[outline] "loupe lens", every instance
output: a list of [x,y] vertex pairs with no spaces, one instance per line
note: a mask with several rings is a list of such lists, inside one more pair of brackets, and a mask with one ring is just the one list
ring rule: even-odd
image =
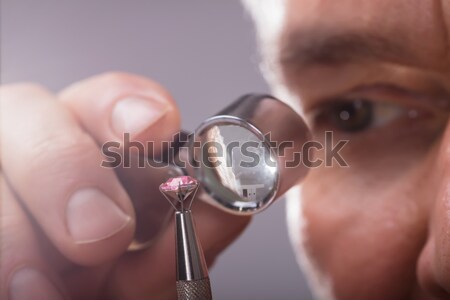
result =
[[218,116],[209,119],[198,128],[194,137],[194,144],[192,156],[197,167],[195,176],[201,181],[206,192],[223,206],[237,212],[251,212],[262,209],[269,205],[273,200],[278,187],[278,167],[276,158],[270,145],[261,132],[250,124],[240,119],[230,116]]

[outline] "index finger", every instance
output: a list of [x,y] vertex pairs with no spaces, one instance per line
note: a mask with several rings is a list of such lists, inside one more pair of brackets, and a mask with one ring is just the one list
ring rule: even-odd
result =
[[143,147],[147,146],[147,141],[151,141],[155,147],[155,151],[160,152],[161,141],[171,141],[173,134],[179,131],[180,119],[178,108],[170,95],[162,86],[147,78],[131,74],[115,72],[111,72],[92,77],[74,84],[60,92],[59,97],[75,114],[85,129],[93,135],[98,143],[102,144],[108,141],[117,141],[123,144],[124,134],[129,134],[130,140],[142,142]]

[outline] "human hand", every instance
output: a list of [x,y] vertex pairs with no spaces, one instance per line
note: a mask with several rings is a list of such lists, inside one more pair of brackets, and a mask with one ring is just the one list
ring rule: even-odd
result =
[[[157,146],[163,140],[169,140],[179,129],[179,112],[170,95],[160,85],[146,78],[122,73],[108,73],[76,83],[56,95],[35,84],[13,84],[0,87],[1,119],[1,198],[3,203],[1,211],[2,252],[0,298],[12,300],[49,299],[175,299],[175,274],[173,224],[166,228],[152,247],[141,252],[126,252],[136,230],[134,209],[129,196],[112,169],[100,167],[102,156],[99,145],[107,141],[121,141],[122,133],[129,132],[133,141],[154,141]],[[198,234],[209,266],[220,252],[239,235],[249,222],[249,217],[232,216],[203,203],[198,203],[195,212]]]

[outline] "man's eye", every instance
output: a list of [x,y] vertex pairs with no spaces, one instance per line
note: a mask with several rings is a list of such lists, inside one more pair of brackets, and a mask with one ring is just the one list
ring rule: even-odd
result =
[[373,101],[361,99],[352,100],[345,99],[335,101],[332,103],[327,105],[323,108],[319,109],[314,118],[314,123],[319,126],[334,130],[338,130],[346,132],[356,132],[365,130],[374,127],[383,125],[397,117],[400,116],[403,111],[400,107],[392,104],[382,103],[378,103]]

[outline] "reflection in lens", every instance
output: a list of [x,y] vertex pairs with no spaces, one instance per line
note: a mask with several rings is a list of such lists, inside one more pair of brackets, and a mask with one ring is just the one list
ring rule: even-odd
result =
[[272,160],[270,149],[264,141],[264,137],[260,137],[247,128],[238,125],[225,123],[218,125],[213,125],[204,129],[195,138],[200,141],[201,147],[206,146],[201,152],[203,156],[200,161],[205,162],[201,164],[198,176],[209,193],[223,204],[235,210],[250,210],[259,208],[271,201],[277,187],[278,179],[277,167]]
[[220,154],[218,156],[208,157],[209,161],[215,164],[216,166],[213,172],[216,172],[217,177],[220,181],[221,184],[235,192],[241,190],[240,183],[236,177],[233,170],[231,166],[232,162],[231,155],[226,151],[222,151],[227,148],[224,139],[218,126],[214,126],[206,132],[206,137],[208,142],[212,142],[218,146],[222,149],[221,154],[215,147],[211,147],[208,149],[208,153]]

